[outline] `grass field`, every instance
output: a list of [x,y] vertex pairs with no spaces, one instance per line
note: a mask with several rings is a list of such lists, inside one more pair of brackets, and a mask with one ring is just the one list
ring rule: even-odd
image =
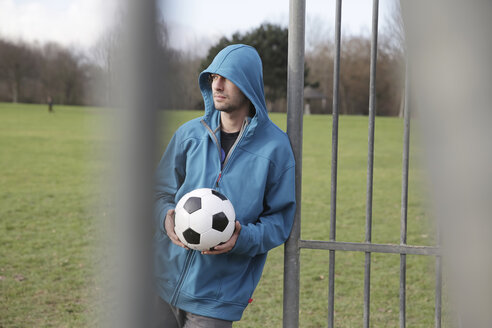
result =
[[101,167],[101,163],[91,156],[91,150],[101,140],[90,132],[90,127],[97,118],[93,109],[57,107],[54,114],[49,115],[46,106],[0,104],[0,264],[1,285],[0,302],[0,327],[62,327],[89,326],[88,313],[92,311],[89,301],[91,292],[94,288],[93,264],[89,257],[94,248],[94,223],[97,219],[90,206],[94,193],[89,182]]
[[[49,114],[45,106],[0,104],[0,320],[0,327],[92,327],[97,325],[94,298],[98,291],[96,267],[99,237],[98,223],[106,218],[92,206],[103,195],[97,183],[109,164],[98,155],[104,141],[103,134],[96,132],[101,123],[100,109],[56,106],[54,114]],[[367,117],[345,116],[340,118],[337,224],[337,241],[364,242],[367,149]],[[329,232],[331,140],[331,117],[311,115],[304,118],[302,222],[302,239],[328,240]],[[399,244],[400,224],[402,124],[401,119],[377,117],[376,128],[373,215],[373,242]],[[362,326],[364,254],[336,252],[335,327],[358,327]],[[283,246],[270,253],[261,282],[242,320],[234,327],[282,327]],[[301,327],[326,327],[328,283],[328,251],[301,250]],[[397,327],[398,321],[399,255],[372,254],[371,327]],[[422,256],[407,256],[407,327],[432,327],[434,318],[434,259]],[[429,215],[425,209],[424,177],[415,160],[420,151],[412,139],[409,206],[408,243],[415,245],[433,245]],[[171,130],[192,117],[200,116],[199,112],[171,112],[168,118]],[[271,114],[272,119],[284,130],[286,118],[284,114]],[[166,144],[166,136],[159,140],[162,149]]]

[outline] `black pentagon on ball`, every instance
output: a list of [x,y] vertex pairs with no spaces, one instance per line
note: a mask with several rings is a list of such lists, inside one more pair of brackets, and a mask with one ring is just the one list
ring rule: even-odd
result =
[[199,244],[200,242],[200,234],[194,231],[193,229],[189,228],[183,232],[183,235],[186,241],[190,244]]
[[212,190],[212,194],[213,194],[218,197],[222,200],[227,200],[227,196],[226,198],[224,195],[217,191],[216,190]]
[[190,214],[200,209],[201,209],[201,198],[197,197],[191,197],[187,199],[183,207],[186,211]]
[[212,228],[215,230],[222,232],[225,230],[229,222],[229,221],[226,215],[222,212],[218,213],[213,215]]

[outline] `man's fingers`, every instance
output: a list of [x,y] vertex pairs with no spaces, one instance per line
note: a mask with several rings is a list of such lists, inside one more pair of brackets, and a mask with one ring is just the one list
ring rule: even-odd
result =
[[189,249],[185,244],[181,242],[175,232],[174,228],[175,224],[174,219],[175,211],[176,210],[172,209],[167,211],[165,222],[165,229],[168,236],[172,242],[178,246],[182,247],[186,249]]
[[232,249],[235,244],[235,242],[236,240],[229,239],[228,241],[222,244],[220,244],[214,247],[213,248],[214,251],[220,251],[226,249]]
[[172,242],[178,246],[182,247],[186,249],[189,249],[185,244],[181,242],[175,233],[169,234],[168,232],[168,235]]
[[179,238],[175,237],[177,238],[173,239],[171,237],[171,239],[173,242],[175,244],[186,249],[190,249],[188,247],[179,240]]
[[204,254],[219,254],[227,252],[233,248],[233,244],[232,246],[227,244],[224,244],[213,247],[211,250],[201,252]]
[[239,235],[241,228],[239,221],[235,221],[235,229],[233,234],[230,239],[226,242],[222,244],[218,245],[214,247],[211,250],[203,251],[202,250],[202,254],[207,255],[215,255],[224,253],[228,252],[233,249],[235,245]]
[[215,255],[225,253],[231,250],[235,244],[235,239],[233,242],[230,238],[228,241],[222,244],[216,246],[211,249],[206,251],[202,251],[202,254],[207,255]]
[[228,252],[229,251],[233,248],[231,246],[230,250],[229,248],[225,249],[217,249],[217,246],[212,249],[213,250],[202,251],[202,254],[207,255],[216,255]]

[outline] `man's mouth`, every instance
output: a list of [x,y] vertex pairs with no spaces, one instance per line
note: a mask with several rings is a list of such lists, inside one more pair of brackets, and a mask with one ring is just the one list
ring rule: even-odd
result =
[[214,98],[220,100],[226,99],[226,96],[225,96],[221,94],[214,94]]

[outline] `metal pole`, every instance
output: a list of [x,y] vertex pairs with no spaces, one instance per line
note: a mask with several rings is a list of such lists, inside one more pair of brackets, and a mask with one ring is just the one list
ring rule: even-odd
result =
[[112,121],[114,128],[110,136],[115,138],[110,145],[115,152],[112,166],[115,180],[111,186],[113,214],[111,228],[108,238],[115,242],[112,251],[111,264],[105,280],[112,282],[106,286],[110,295],[106,310],[108,327],[150,327],[152,303],[152,291],[151,248],[153,205],[153,175],[156,152],[155,146],[156,136],[156,84],[154,78],[157,59],[157,48],[155,14],[156,8],[154,0],[149,0],[136,2],[127,0],[125,4],[124,24],[122,28],[122,38],[115,54],[117,81],[115,92]]
[[435,265],[436,265],[435,280],[435,328],[441,328],[442,301],[442,262],[441,256],[436,256],[436,260]]
[[[333,87],[332,130],[332,152],[331,175],[331,196],[330,219],[330,233],[329,235],[330,241],[335,241],[336,237],[336,218],[337,184],[337,171],[338,149],[338,128],[339,106],[339,88],[340,66],[341,23],[341,16],[342,0],[337,0],[336,7],[335,30],[335,53],[334,64]],[[335,250],[329,250],[329,277],[328,300],[328,327],[331,328],[334,326],[334,297],[335,259]]]
[[[401,208],[401,228],[400,245],[406,245],[407,241],[407,235],[408,191],[409,164],[410,122],[409,93],[409,69],[408,58],[406,61],[405,75],[404,114],[404,140],[403,149],[402,172],[402,185]],[[400,257],[400,328],[404,328],[406,325],[406,254],[401,254]]]
[[283,312],[283,328],[294,328],[299,326],[299,292],[300,270],[300,253],[299,246],[301,219],[301,196],[302,174],[302,138],[303,114],[304,68],[305,30],[305,0],[290,0],[289,17],[288,54],[287,108],[288,112],[287,117],[287,131],[292,147],[296,163],[295,173],[296,181],[296,209],[292,231],[285,245],[284,252],[284,289]]
[[[373,0],[372,32],[371,47],[370,78],[369,118],[368,154],[367,185],[366,214],[366,235],[365,242],[370,243],[372,239],[372,207],[373,185],[373,171],[374,149],[374,125],[375,121],[376,83],[376,70],[377,48],[378,20],[378,0]],[[369,328],[370,316],[370,283],[371,261],[371,253],[366,251],[365,258],[364,291],[364,327]]]
[[[435,328],[441,328],[442,316],[442,258],[441,253],[435,257],[435,263]],[[441,230],[439,226],[439,221],[437,222],[436,243],[437,246],[441,247]],[[457,322],[457,327],[462,327],[461,321]],[[458,314],[458,320],[459,318],[459,312]]]
[[492,289],[490,284],[492,275],[492,240],[489,235],[492,230],[492,203],[489,198],[492,193],[492,153],[490,149],[492,113],[490,106],[492,102],[490,62],[492,55],[492,45],[490,35],[492,28],[492,1],[482,1],[436,0],[431,2],[401,1],[410,55],[412,107],[417,110],[425,153],[425,163],[428,169],[426,176],[437,226],[437,244],[442,246],[441,256],[436,257],[436,300],[435,326],[439,328],[441,317],[441,269],[446,269],[446,293],[450,300],[446,303],[452,324],[461,327],[492,327]]

